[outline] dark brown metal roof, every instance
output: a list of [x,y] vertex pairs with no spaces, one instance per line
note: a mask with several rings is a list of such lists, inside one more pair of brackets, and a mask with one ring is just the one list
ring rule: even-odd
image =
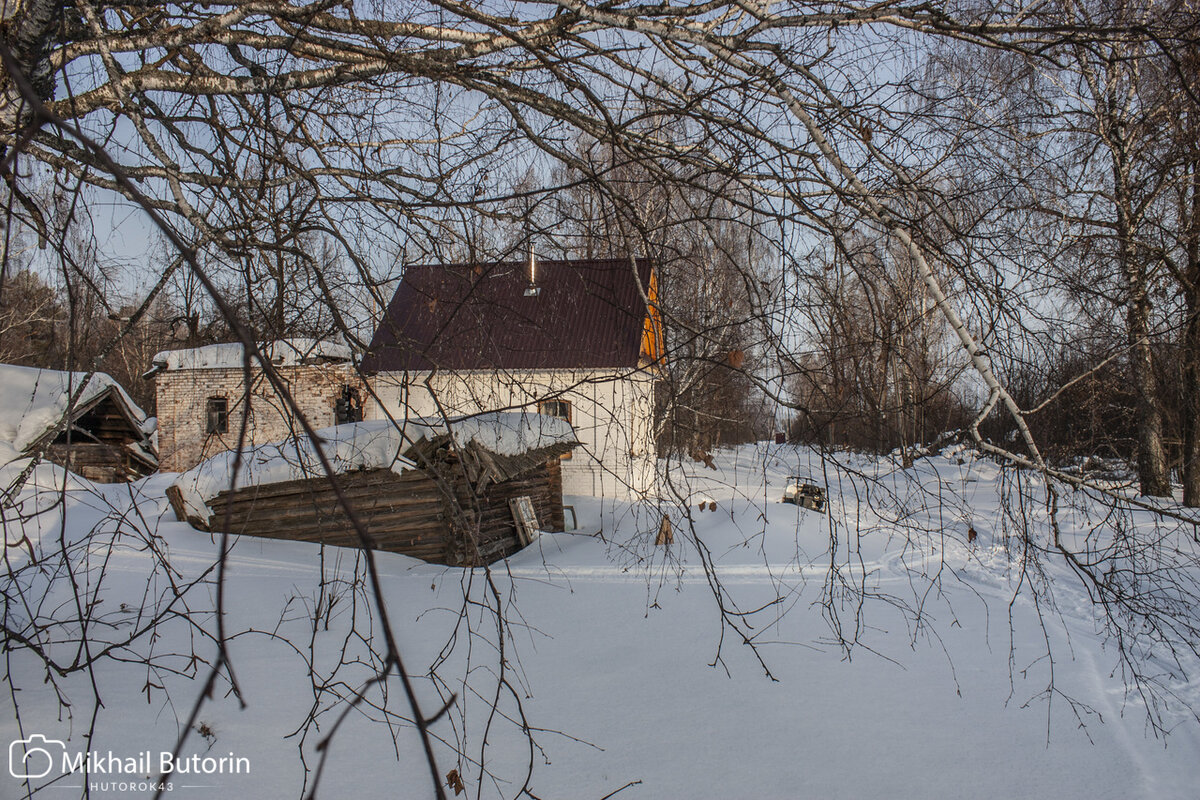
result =
[[647,312],[642,292],[650,293],[651,266],[647,258],[537,262],[537,294],[529,297],[529,263],[409,266],[361,364],[366,372],[441,369],[543,369],[637,367]]

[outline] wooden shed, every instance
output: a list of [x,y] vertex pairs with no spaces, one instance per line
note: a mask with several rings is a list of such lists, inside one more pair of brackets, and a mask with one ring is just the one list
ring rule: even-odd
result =
[[158,468],[155,450],[148,433],[145,415],[116,382],[106,374],[96,373],[84,383],[85,374],[0,364],[0,401],[5,407],[21,411],[20,423],[12,430],[0,432],[0,436],[20,455],[32,456],[40,453],[48,460],[93,481],[110,483],[134,480],[156,472]]
[[[563,435],[560,420],[548,420],[558,426],[555,436],[537,435],[527,444],[513,448],[430,427],[394,447],[395,457],[387,464],[388,445],[373,444],[374,455],[334,459],[339,468],[333,478],[369,535],[372,548],[405,554],[433,563],[461,566],[483,565],[508,556],[525,546],[537,530],[561,531],[564,526],[560,458],[577,445],[572,434]],[[329,478],[316,468],[305,476],[282,480],[255,481],[243,488],[214,490],[211,482],[202,509],[186,497],[187,474],[167,491],[176,515],[199,529],[351,547],[360,546],[360,540],[338,500]],[[361,430],[387,434],[388,425],[370,421],[321,431],[322,437],[339,436],[334,445],[361,438]],[[502,416],[521,418],[540,415],[507,414]],[[246,457],[262,462],[261,452]],[[297,454],[295,464],[304,463],[305,456]],[[286,471],[272,477],[289,477]]]

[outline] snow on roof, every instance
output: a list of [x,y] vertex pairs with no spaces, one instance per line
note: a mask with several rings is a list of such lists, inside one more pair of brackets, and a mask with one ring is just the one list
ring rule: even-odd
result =
[[[243,449],[239,471],[234,475],[235,451],[221,453],[179,476],[172,486],[178,490],[187,517],[211,522],[211,512],[206,503],[223,491],[323,476],[324,472],[312,441],[303,435],[279,442]],[[416,464],[401,455],[418,441],[447,434],[447,426],[428,420],[416,418],[396,421],[374,420],[340,425],[317,431],[322,449],[336,474],[359,470],[386,469],[399,473],[416,468]],[[472,442],[499,455],[514,455],[558,443],[577,441],[573,429],[564,419],[518,412],[495,412],[450,420],[455,443],[461,447]]]
[[[279,442],[255,446],[242,450],[238,472],[233,474],[237,455],[234,450],[221,453],[180,475],[173,485],[179,492],[187,515],[208,522],[212,516],[206,502],[227,490],[321,476],[324,472],[314,444],[307,436],[299,436]],[[323,451],[336,474],[357,470],[388,469],[401,473],[416,466],[401,455],[412,444],[389,420],[354,423],[317,430]],[[414,441],[429,432],[426,426],[421,425],[405,431]]]
[[576,442],[576,436],[570,424],[565,419],[534,413],[512,412],[493,412],[449,420],[455,443],[461,447],[473,441],[482,447],[498,455],[511,456],[559,443]]
[[[6,445],[19,454],[35,443],[62,419],[67,410],[70,398],[87,377],[85,372],[69,372],[4,364],[0,364],[0,444]],[[111,389],[119,396],[139,427],[145,423],[145,414],[114,379],[104,373],[95,373],[87,383],[76,404],[77,408],[85,406]],[[0,448],[0,458],[8,454],[6,449]]]
[[[156,354],[152,360],[152,367],[148,375],[167,370],[242,368],[244,361],[244,345],[238,342],[212,345],[195,348],[163,351]],[[260,344],[260,349],[277,366],[291,366],[322,361],[350,361],[352,357],[349,347],[338,342],[296,337]]]

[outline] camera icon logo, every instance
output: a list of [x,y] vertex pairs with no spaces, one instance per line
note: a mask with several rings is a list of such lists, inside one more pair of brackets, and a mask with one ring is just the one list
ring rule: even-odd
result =
[[25,779],[40,779],[52,772],[56,755],[65,753],[66,747],[64,741],[47,739],[43,734],[31,734],[28,738],[15,740],[9,746],[9,772],[14,778]]

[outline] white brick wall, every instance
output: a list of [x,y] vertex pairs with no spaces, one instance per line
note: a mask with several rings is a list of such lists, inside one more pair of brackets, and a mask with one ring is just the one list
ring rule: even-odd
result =
[[415,415],[438,417],[502,410],[530,409],[536,412],[540,399],[564,399],[572,404],[572,424],[582,445],[563,464],[564,493],[611,497],[623,497],[652,490],[654,485],[655,445],[653,435],[653,376],[646,370],[546,370],[516,373],[488,371],[439,372],[430,377],[430,373],[380,373],[371,380],[380,405],[367,411],[367,416],[402,415],[405,408]]

